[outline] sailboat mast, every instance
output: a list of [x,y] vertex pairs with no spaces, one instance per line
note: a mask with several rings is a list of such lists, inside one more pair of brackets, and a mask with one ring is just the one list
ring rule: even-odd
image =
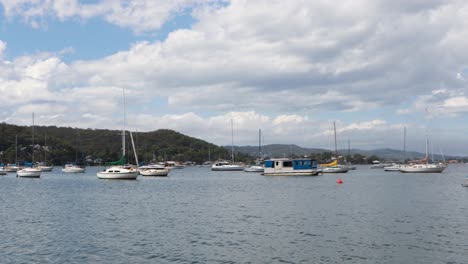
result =
[[122,88],[123,96],[123,103],[124,107],[123,108],[123,122],[122,139],[122,155],[124,158],[126,154],[125,143],[125,131],[126,113],[126,107],[125,94],[125,90],[126,89]]
[[15,135],[15,163],[17,167],[18,165],[18,151],[17,149],[18,143],[17,139],[18,137],[19,136]]
[[428,164],[428,156],[429,158],[428,153],[428,137],[426,134],[426,150],[425,148],[426,154],[426,164]]
[[404,143],[403,141],[404,145],[403,147],[404,157],[404,163],[406,160],[406,125],[404,128]]
[[333,122],[334,128],[334,136],[335,150],[335,154],[337,159],[338,159],[337,144],[336,130],[336,126],[335,121]]
[[231,159],[233,163],[234,161],[234,153],[233,138],[233,121],[231,118],[231,137],[232,141],[231,148]]
[[32,114],[32,163],[34,167],[34,111]]
[[261,156],[261,129],[259,129],[259,163],[261,159],[262,154]]

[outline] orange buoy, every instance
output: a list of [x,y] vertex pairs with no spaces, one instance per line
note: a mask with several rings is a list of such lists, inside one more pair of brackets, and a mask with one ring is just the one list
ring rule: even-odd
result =
[[337,182],[338,184],[342,184],[343,182],[341,178],[338,178]]

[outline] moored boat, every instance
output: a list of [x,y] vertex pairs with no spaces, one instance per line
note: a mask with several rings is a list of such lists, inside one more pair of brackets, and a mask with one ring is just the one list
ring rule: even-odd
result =
[[85,172],[85,168],[77,165],[75,164],[66,164],[62,170],[63,173],[83,173]]
[[139,174],[143,176],[168,176],[170,169],[163,166],[157,165],[147,165],[145,166],[141,166],[139,169]]
[[17,171],[17,175],[18,177],[33,178],[40,178],[42,171],[38,168],[25,168]]
[[[122,155],[119,161],[108,163],[106,164],[110,166],[103,171],[97,173],[97,177],[100,179],[113,179],[132,180],[136,180],[139,174],[138,165],[137,166],[137,168],[132,168],[134,167],[130,165],[126,165],[126,143],[125,145],[126,133],[125,126],[126,120],[125,91],[126,90],[122,89],[123,95],[123,118],[122,141]],[[138,159],[135,148],[133,140],[132,134],[130,131],[130,135],[134,154],[136,163],[138,164]]]
[[397,164],[394,163],[394,164],[387,166],[384,167],[384,171],[400,171],[400,167],[403,165]]
[[264,172],[264,167],[261,165],[250,165],[252,166],[245,167],[244,170],[246,172]]
[[244,170],[244,166],[241,164],[231,163],[227,161],[217,161],[212,165],[211,170],[214,171],[240,171]]
[[430,163],[429,161],[428,144],[428,138],[426,135],[426,145],[425,158],[422,160],[411,163],[408,165],[401,166],[399,170],[404,173],[441,173],[446,167],[446,165],[442,163]]
[[97,173],[97,177],[101,179],[118,179],[133,180],[137,179],[138,174],[138,170],[129,165],[123,165],[121,166],[113,166],[108,168],[103,171]]
[[264,164],[264,173],[261,175],[270,176],[314,176],[318,175],[321,171],[318,167],[316,160],[312,159],[304,158],[306,159],[274,159],[266,160]]

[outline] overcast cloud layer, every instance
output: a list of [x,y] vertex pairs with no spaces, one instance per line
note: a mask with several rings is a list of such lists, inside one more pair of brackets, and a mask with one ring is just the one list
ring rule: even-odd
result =
[[81,23],[85,31],[90,19],[99,19],[116,27],[132,30],[135,35],[152,36],[164,26],[188,14],[195,20],[188,28],[173,29],[164,39],[128,43],[128,49],[92,60],[64,61],[67,52],[73,52],[74,47],[64,46],[62,50],[42,50],[10,58],[8,40],[0,38],[0,121],[29,126],[32,112],[37,114],[36,124],[92,128],[121,128],[122,88],[126,89],[128,108],[128,127],[134,130],[145,131],[168,128],[221,145],[228,145],[231,141],[230,119],[234,121],[235,145],[257,144],[257,129],[262,128],[265,144],[290,143],[310,147],[333,148],[333,121],[336,120],[340,147],[346,148],[348,138],[353,148],[403,148],[403,126],[408,130],[407,149],[424,151],[424,134],[430,134],[436,150],[442,149],[445,153],[468,155],[468,124],[466,116],[468,109],[468,18],[468,3],[464,1],[419,0],[415,1],[354,0],[350,1],[273,1],[269,0],[219,1],[186,0],[170,1],[100,1],[95,4],[83,4],[78,1],[48,0],[0,0],[6,20],[3,27],[19,22],[46,33],[51,23]]

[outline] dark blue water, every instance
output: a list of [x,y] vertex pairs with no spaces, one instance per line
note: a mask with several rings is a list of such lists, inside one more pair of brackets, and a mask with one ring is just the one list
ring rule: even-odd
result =
[[[136,181],[113,181],[96,179],[97,168],[88,168],[86,174],[60,174],[60,167],[49,173],[44,173],[40,179],[16,178],[14,174],[0,177],[0,263],[282,263],[468,263],[468,189],[460,186],[468,172],[468,165],[450,166],[443,174],[404,174],[361,167],[345,175],[326,175],[314,177],[266,177],[256,174],[240,172],[212,172],[206,168],[190,168],[173,170],[168,178],[140,178]],[[337,177],[342,177],[344,184],[336,184]]]

